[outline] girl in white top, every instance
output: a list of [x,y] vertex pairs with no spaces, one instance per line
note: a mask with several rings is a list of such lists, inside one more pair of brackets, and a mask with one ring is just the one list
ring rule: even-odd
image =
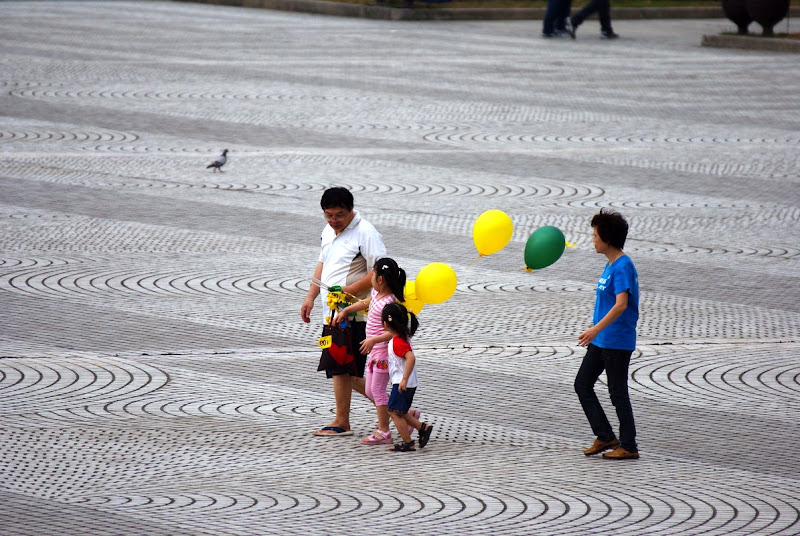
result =
[[404,300],[403,292],[406,282],[406,272],[391,258],[380,258],[375,262],[372,272],[372,290],[370,298],[356,302],[341,310],[333,320],[336,326],[348,316],[368,308],[366,327],[366,337],[361,344],[360,350],[362,354],[369,354],[365,369],[365,387],[366,395],[375,404],[378,421],[377,429],[369,436],[363,439],[362,443],[370,445],[393,444],[392,436],[389,426],[389,420],[387,386],[389,382],[388,343],[392,336],[384,329],[381,314],[386,305]]
[[388,404],[388,410],[403,441],[395,444],[389,449],[396,452],[416,451],[411,435],[410,429],[417,429],[420,449],[429,442],[433,426],[423,422],[410,413],[410,409],[418,383],[416,368],[416,359],[409,339],[416,331],[419,325],[416,316],[399,303],[393,303],[383,307],[382,318],[384,327],[392,336],[388,349],[389,371],[392,389]]

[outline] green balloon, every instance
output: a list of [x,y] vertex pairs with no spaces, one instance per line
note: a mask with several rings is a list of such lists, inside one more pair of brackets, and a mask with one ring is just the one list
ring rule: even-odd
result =
[[565,248],[565,236],[558,228],[551,226],[546,226],[538,229],[530,236],[526,244],[524,252],[524,257],[526,266],[531,269],[540,269],[549,266],[557,261],[561,256]]

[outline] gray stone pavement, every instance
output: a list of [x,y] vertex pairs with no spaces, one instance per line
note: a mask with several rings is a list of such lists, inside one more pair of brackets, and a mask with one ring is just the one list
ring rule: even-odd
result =
[[[618,41],[600,41],[596,21],[584,24],[577,40],[543,40],[532,21],[426,23],[362,20],[193,4],[104,2],[0,2],[0,222],[0,535],[318,535],[405,534],[579,535],[614,534],[794,535],[800,533],[800,401],[800,185],[800,65],[792,55],[700,47],[700,36],[731,28],[726,20],[617,21]],[[424,308],[417,342],[421,381],[416,402],[436,432],[424,451],[400,455],[358,442],[374,425],[374,413],[363,399],[353,403],[354,437],[326,439],[309,434],[332,418],[331,385],[316,371],[318,326],[300,323],[298,312],[314,265],[322,226],[318,200],[325,186],[352,187],[358,208],[381,230],[391,254],[414,276],[428,262],[447,262],[458,272],[459,286],[451,300]],[[631,389],[643,458],[622,464],[580,454],[593,438],[571,388],[582,353],[575,338],[590,322],[594,284],[604,261],[591,248],[588,220],[601,207],[615,207],[631,220],[627,251],[639,268],[642,294],[640,341],[632,365]],[[530,274],[521,269],[526,238],[541,225],[557,225],[576,246],[550,267]],[[490,208],[505,210],[516,224],[512,242],[501,252],[477,261],[470,230],[477,215]],[[224,147],[232,152],[223,174],[204,169]]]

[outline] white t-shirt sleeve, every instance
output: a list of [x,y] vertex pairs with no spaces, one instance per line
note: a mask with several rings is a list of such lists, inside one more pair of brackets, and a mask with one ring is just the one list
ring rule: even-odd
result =
[[382,235],[370,224],[369,232],[365,232],[362,237],[361,250],[361,254],[366,260],[368,269],[372,269],[376,261],[381,258],[386,256],[386,249],[382,239]]

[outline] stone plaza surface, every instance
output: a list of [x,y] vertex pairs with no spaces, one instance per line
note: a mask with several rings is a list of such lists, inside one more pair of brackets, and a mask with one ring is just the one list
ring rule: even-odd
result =
[[[540,39],[540,22],[387,22],[203,5],[148,2],[0,2],[0,222],[0,535],[483,535],[792,535],[800,533],[800,91],[800,62],[792,55],[699,47],[701,35],[732,29],[727,20],[616,21],[617,41],[601,41],[596,21],[587,21],[575,41]],[[365,399],[353,400],[353,438],[316,438],[309,433],[332,419],[331,385],[317,372],[319,324],[304,325],[298,315],[318,253],[321,192],[331,184],[352,188],[358,209],[381,230],[389,251],[413,277],[428,262],[447,262],[460,280],[452,299],[423,309],[416,344],[421,382],[415,402],[436,429],[429,445],[416,453],[396,454],[359,444],[376,422]],[[571,387],[582,353],[576,338],[591,322],[595,283],[605,260],[592,250],[589,220],[602,207],[615,207],[631,220],[627,252],[638,266],[642,296],[639,336],[630,385],[642,458],[619,463],[581,454],[593,438]],[[574,244],[554,266],[530,273],[522,270],[525,239],[540,225],[557,225]],[[476,260],[471,224],[484,209],[505,210],[516,225],[512,242],[497,254]],[[222,174],[204,168],[226,147],[231,154]],[[616,422],[602,384],[601,399]]]

